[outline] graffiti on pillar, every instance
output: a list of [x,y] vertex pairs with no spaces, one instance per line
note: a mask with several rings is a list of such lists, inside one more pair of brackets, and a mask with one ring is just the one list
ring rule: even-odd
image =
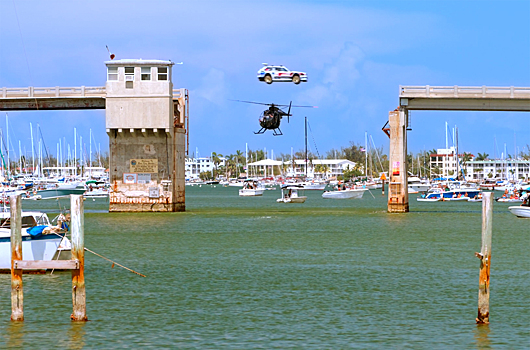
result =
[[400,174],[400,162],[398,161],[394,161],[392,165],[392,175],[395,176],[399,176]]

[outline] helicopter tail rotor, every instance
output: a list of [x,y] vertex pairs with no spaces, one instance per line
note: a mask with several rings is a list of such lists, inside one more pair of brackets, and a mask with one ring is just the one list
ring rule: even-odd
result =
[[292,103],[292,101],[290,101],[289,107],[287,115],[288,124],[289,123],[290,111]]

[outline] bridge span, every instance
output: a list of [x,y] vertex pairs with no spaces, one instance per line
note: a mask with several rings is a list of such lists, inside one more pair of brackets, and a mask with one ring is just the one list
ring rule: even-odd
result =
[[530,112],[530,87],[497,87],[479,86],[475,87],[463,86],[400,86],[399,93],[399,107],[389,113],[388,121],[390,142],[389,171],[388,212],[404,213],[409,211],[407,163],[407,132],[409,120],[407,111],[414,110],[440,110],[463,111],[493,111]]

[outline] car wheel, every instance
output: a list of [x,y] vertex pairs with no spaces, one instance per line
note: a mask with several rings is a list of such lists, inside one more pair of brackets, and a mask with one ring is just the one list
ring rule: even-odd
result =
[[292,80],[294,84],[298,84],[302,81],[301,80],[299,75],[294,75],[292,79]]
[[271,84],[273,81],[272,77],[270,76],[272,75],[267,75],[264,77],[264,81],[268,84]]

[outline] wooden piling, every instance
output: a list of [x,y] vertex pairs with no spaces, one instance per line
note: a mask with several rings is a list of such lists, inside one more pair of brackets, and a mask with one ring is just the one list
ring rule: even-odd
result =
[[72,290],[73,312],[70,318],[74,321],[87,321],[86,310],[86,295],[84,275],[84,212],[83,195],[71,195],[71,248],[72,260],[78,260],[79,264],[77,269],[72,270]]
[[483,192],[482,213],[482,240],[481,253],[474,253],[480,260],[479,288],[478,301],[478,315],[476,319],[477,324],[489,324],[489,293],[491,257],[492,233],[493,200],[493,192]]
[[15,269],[15,260],[22,260],[22,246],[21,223],[21,198],[19,194],[15,196],[10,196],[10,222],[11,236],[10,240],[11,246],[11,300],[12,308],[11,321],[24,321],[23,306],[23,291],[22,274],[23,270],[18,268]]

